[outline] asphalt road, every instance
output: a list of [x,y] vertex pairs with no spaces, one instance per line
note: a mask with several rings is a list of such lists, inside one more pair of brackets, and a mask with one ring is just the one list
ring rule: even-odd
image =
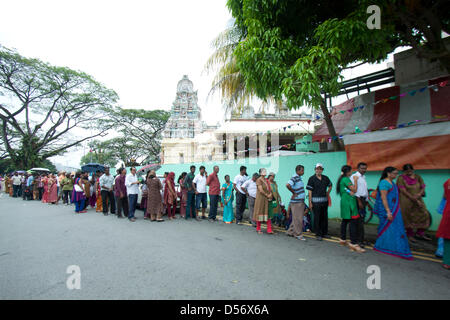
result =
[[[41,204],[37,201],[26,201],[10,198],[2,192],[0,199],[0,299],[206,299],[432,299],[450,299],[450,272],[442,268],[439,263],[420,260],[409,261],[381,254],[370,250],[363,254],[354,253],[335,243],[310,239],[301,242],[282,233],[258,235],[252,227],[241,225],[227,225],[221,222],[175,220],[159,223],[142,220],[142,211],[138,211],[138,220],[133,223],[112,215],[106,216],[91,209],[88,213],[75,215],[71,206]],[[372,265],[379,266],[381,289],[367,289],[367,268]],[[80,289],[68,290],[66,283],[70,275],[66,272],[69,265],[77,265],[80,269]]]

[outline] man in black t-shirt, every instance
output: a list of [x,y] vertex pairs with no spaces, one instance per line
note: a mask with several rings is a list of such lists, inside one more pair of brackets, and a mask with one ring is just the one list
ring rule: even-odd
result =
[[328,201],[329,195],[332,189],[332,184],[329,178],[322,174],[324,169],[323,165],[321,163],[317,163],[315,167],[315,175],[311,176],[308,181],[306,188],[309,193],[309,207],[313,212],[313,231],[315,232],[317,240],[322,240],[323,237],[330,238],[328,235]]

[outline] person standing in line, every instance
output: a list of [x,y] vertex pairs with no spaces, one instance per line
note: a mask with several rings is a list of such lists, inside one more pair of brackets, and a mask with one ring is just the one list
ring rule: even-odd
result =
[[49,174],[44,174],[42,181],[43,183],[43,189],[42,202],[44,203],[48,203],[48,190]]
[[217,212],[219,199],[220,199],[220,183],[218,175],[219,170],[219,166],[214,166],[213,171],[213,173],[208,176],[206,183],[209,187],[210,205],[209,217],[208,217],[210,222],[212,222],[216,221]]
[[303,219],[305,208],[305,192],[304,183],[301,177],[303,176],[304,172],[304,166],[298,164],[295,169],[295,174],[291,178],[286,185],[286,187],[292,194],[290,201],[290,210],[292,217],[292,221],[287,232],[287,235],[297,238],[299,240],[305,241],[306,240],[303,234]]
[[196,216],[196,196],[194,191],[195,189],[193,185],[193,181],[195,177],[195,173],[196,167],[192,165],[190,168],[190,172],[186,175],[184,182],[183,182],[185,187],[187,190],[187,197],[186,216],[186,220],[190,219],[190,218],[194,219],[199,220]]
[[70,173],[66,173],[66,175],[64,179],[61,182],[63,194],[63,204],[69,205],[70,193],[73,189],[73,181],[71,178]]
[[108,207],[110,210],[110,214],[115,214],[115,201],[114,194],[113,190],[114,178],[110,173],[110,169],[111,168],[107,167],[105,169],[105,173],[100,177],[99,181],[101,193],[102,203],[103,214],[106,216],[108,215]]
[[[340,244],[349,247],[353,251],[360,253],[366,252],[358,244],[359,237],[358,236],[358,221],[360,217],[358,211],[355,194],[357,190],[357,184],[353,184],[350,178],[352,168],[348,165],[344,165],[341,169],[341,175],[337,182],[336,193],[341,196],[340,211],[342,220],[341,225],[341,237]],[[346,242],[347,226],[350,223],[350,243]]]
[[57,202],[58,202],[62,199],[63,195],[63,192],[61,183],[62,181],[65,177],[65,172],[63,171],[59,173],[56,178],[57,180],[57,191],[58,195]]
[[163,200],[161,195],[162,185],[154,170],[151,170],[148,176],[146,181],[147,189],[147,204],[146,215],[151,218],[151,221],[163,222],[162,216],[163,208]]
[[[125,185],[126,174],[127,172],[126,168],[120,168],[118,171],[119,175],[116,177],[115,182],[115,195],[117,202],[117,210],[118,218],[121,218],[128,217],[129,213],[128,203],[127,190],[126,186]],[[124,216],[122,216],[122,208],[124,212]]]
[[90,190],[91,184],[89,180],[89,173],[87,172],[82,172],[82,173],[81,177],[85,194],[86,198],[86,201],[85,201],[83,210],[87,210],[88,205],[89,205],[91,194]]
[[324,238],[331,238],[328,234],[328,203],[329,195],[332,189],[332,184],[330,179],[326,176],[322,174],[324,169],[323,164],[317,163],[315,167],[315,174],[309,178],[306,188],[309,194],[309,209],[313,211],[313,228],[316,235],[316,239],[320,241]]
[[255,220],[257,225],[256,230],[258,234],[262,234],[261,227],[262,221],[267,223],[267,234],[273,234],[271,221],[268,216],[268,207],[269,203],[272,199],[272,194],[270,191],[269,183],[265,177],[267,173],[266,168],[260,168],[259,173],[260,177],[256,180],[257,188],[257,192],[255,202],[253,219]]
[[242,222],[243,216],[246,206],[246,200],[247,200],[245,192],[241,189],[241,187],[248,179],[247,173],[246,172],[247,168],[245,166],[241,166],[240,169],[240,174],[236,176],[233,182],[233,187],[236,192],[236,224],[240,224]]
[[368,167],[366,163],[360,162],[357,167],[357,172],[354,173],[350,178],[351,181],[357,188],[355,195],[357,203],[358,212],[360,217],[357,223],[358,245],[362,248],[364,248],[364,221],[366,213],[366,209],[368,202],[368,191],[365,173],[366,173]]
[[398,174],[398,170],[394,167],[386,167],[383,171],[377,190],[377,195],[374,207],[374,213],[378,215],[379,220],[378,233],[376,242],[374,248],[375,251],[409,260],[412,260],[413,258],[409,245],[404,226],[400,205],[398,188],[394,181]]
[[443,264],[442,265],[444,269],[450,270],[450,178],[444,184],[444,196],[443,196],[446,200],[446,204],[443,210],[443,215],[439,226],[436,235],[437,238],[444,238]]
[[23,176],[22,174],[20,175],[21,179],[21,185],[19,191],[20,189],[20,194],[18,194],[18,197],[22,197],[24,201],[27,197],[26,195],[27,181],[29,176],[27,175],[29,174],[24,174]]
[[269,219],[271,219],[273,224],[278,221],[280,224],[281,222],[281,198],[278,191],[278,186],[275,180],[275,176],[276,176],[274,172],[270,172],[268,177],[268,181],[270,189],[270,191],[272,194],[272,200],[269,204],[269,209],[268,207],[269,213]]
[[224,208],[223,211],[223,222],[227,224],[231,224],[234,220],[233,207],[234,194],[233,193],[233,185],[230,180],[230,176],[229,175],[225,175],[224,180],[225,178],[225,182],[222,186],[222,199]]
[[259,173],[254,173],[251,178],[246,181],[241,185],[241,189],[245,192],[247,198],[249,210],[249,214],[248,218],[250,223],[255,227],[256,227],[256,223],[253,219],[255,201],[256,199],[257,187],[256,182],[259,177]]
[[56,175],[52,174],[49,175],[48,186],[48,199],[47,199],[49,204],[57,204],[58,202],[57,183],[57,179]]
[[21,178],[18,173],[19,172],[15,172],[11,179],[12,181],[13,193],[12,197],[17,198],[19,193],[19,189],[21,185]]
[[422,197],[425,195],[425,184],[421,176],[415,173],[412,164],[407,164],[403,166],[403,173],[397,180],[397,185],[400,191],[400,205],[408,239],[412,243],[417,243],[416,239],[430,241],[433,240],[424,233],[430,225],[430,218],[425,204]]
[[136,175],[136,171],[137,171],[135,167],[131,167],[130,172],[130,174],[126,175],[125,182],[126,189],[128,197],[128,204],[129,212],[128,217],[129,221],[133,222],[136,221],[135,214],[135,213],[139,191],[139,182]]
[[21,187],[19,189],[18,197],[23,197],[23,199],[24,201],[27,197],[25,193],[25,192],[27,185],[27,180],[29,176],[27,173],[23,174],[23,173],[20,174],[21,180]]
[[164,200],[164,196],[166,187],[166,183],[167,177],[169,173],[170,172],[165,172],[163,176],[162,184],[162,188],[161,193],[163,200],[163,216],[166,212],[166,208],[167,210],[166,204]]
[[74,185],[72,195],[72,203],[75,203],[75,213],[79,214],[80,213],[85,213],[88,211],[84,210],[83,211],[84,205],[84,203],[86,199],[84,192],[81,176],[81,172],[77,172],[75,176],[74,183]]
[[4,183],[5,186],[4,191],[7,194],[9,194],[10,190],[10,186],[9,188],[10,182],[10,178],[8,174],[5,174]]
[[44,184],[43,179],[44,181],[44,176],[42,173],[39,177],[38,182],[38,189],[39,195],[38,200],[41,201],[42,201],[43,196],[44,192]]
[[99,180],[102,174],[102,172],[101,171],[97,171],[96,179],[95,182],[94,187],[96,198],[96,212],[102,213],[103,211],[102,203],[103,203],[101,195],[101,191],[100,184]]
[[184,184],[184,180],[187,175],[187,172],[183,172],[178,179],[178,183],[180,187],[180,217],[182,218],[186,218],[186,211],[187,199],[187,195],[188,191]]
[[37,174],[33,174],[34,177],[32,185],[32,200],[38,200],[39,198],[39,192],[38,188],[39,180],[39,175]]
[[26,185],[26,189],[25,192],[27,200],[29,200],[29,201],[33,199],[33,193],[34,175],[32,174],[31,173],[27,179]]
[[166,180],[164,194],[164,201],[168,216],[168,219],[171,220],[176,219],[175,215],[177,204],[177,195],[175,189],[175,185],[174,181],[175,177],[175,172],[171,172],[167,175]]
[[198,212],[200,209],[200,204],[202,204],[202,214],[201,219],[206,219],[207,197],[206,187],[206,183],[208,175],[206,171],[204,166],[200,166],[200,173],[196,176],[195,177],[192,183],[196,197],[196,205],[197,215],[198,217]]

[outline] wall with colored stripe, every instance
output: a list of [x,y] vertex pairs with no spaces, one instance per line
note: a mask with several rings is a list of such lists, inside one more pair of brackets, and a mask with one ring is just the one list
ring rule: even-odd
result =
[[[323,174],[328,176],[331,180],[333,184],[333,189],[331,195],[332,201],[332,205],[329,209],[329,218],[340,218],[340,198],[336,193],[335,185],[340,175],[340,170],[343,165],[347,163],[346,152],[330,152],[328,153],[322,153],[302,155],[275,157],[252,158],[214,162],[175,164],[163,165],[157,172],[158,175],[162,175],[166,172],[174,171],[177,179],[182,172],[189,172],[189,168],[192,164],[196,166],[196,173],[198,173],[200,165],[204,165],[208,174],[213,172],[213,166],[218,165],[220,170],[219,177],[221,184],[225,181],[224,176],[228,174],[233,182],[235,176],[239,173],[239,168],[242,164],[247,167],[247,172],[250,177],[262,167],[266,168],[268,173],[273,172],[277,175],[275,179],[278,185],[283,204],[287,205],[292,194],[286,189],[286,184],[290,178],[295,172],[296,165],[300,164],[305,167],[305,173],[303,179],[306,186],[308,180],[314,173],[314,168],[316,163],[322,163],[325,169]],[[432,224],[430,229],[434,231],[437,230],[441,217],[436,210],[442,198],[443,192],[443,184],[450,176],[450,170],[417,170],[416,172],[423,177],[426,184],[426,197],[424,198],[426,205],[432,216]],[[368,172],[366,177],[368,188],[376,188],[382,172]],[[371,223],[378,223],[376,216],[371,221]]]

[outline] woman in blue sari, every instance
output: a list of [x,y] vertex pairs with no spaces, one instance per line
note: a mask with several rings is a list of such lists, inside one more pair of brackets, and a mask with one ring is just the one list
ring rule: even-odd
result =
[[398,170],[393,167],[388,167],[384,169],[377,190],[377,196],[374,208],[374,213],[378,215],[380,222],[378,228],[378,234],[374,249],[376,251],[409,260],[413,259],[410,249],[404,226],[400,208],[398,188],[394,182],[398,174]]
[[222,186],[222,199],[224,207],[223,212],[223,221],[228,224],[231,224],[234,219],[233,206],[234,195],[233,194],[233,185],[230,181],[230,179],[229,175],[225,175],[225,181],[226,181]]

